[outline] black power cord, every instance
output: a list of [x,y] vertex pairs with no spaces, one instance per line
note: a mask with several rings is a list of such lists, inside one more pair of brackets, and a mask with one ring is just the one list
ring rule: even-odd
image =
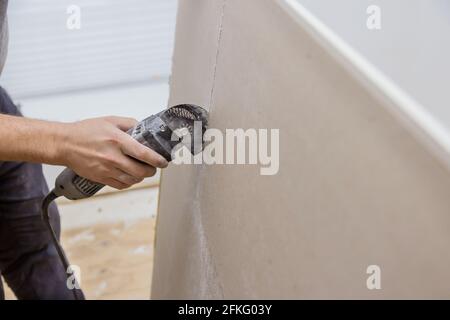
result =
[[[49,212],[48,208],[52,201],[58,198],[53,189],[43,200],[41,210],[42,217],[51,235],[53,243],[56,248],[59,257],[66,273],[69,269],[70,265],[61,245],[58,240],[57,236],[51,224]],[[83,295],[79,291],[79,286],[75,276],[74,279],[75,287],[72,291],[75,300],[84,300]]]

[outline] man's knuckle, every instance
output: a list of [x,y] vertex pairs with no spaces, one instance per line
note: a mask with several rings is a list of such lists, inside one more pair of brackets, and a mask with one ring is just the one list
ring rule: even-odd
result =
[[115,146],[122,146],[123,142],[122,132],[119,130],[117,130],[114,128],[108,132],[107,142],[108,142]]
[[115,157],[111,155],[106,154],[102,156],[102,159],[104,163],[108,166],[112,166],[116,164],[117,164],[117,159]]
[[112,136],[111,134],[111,136],[107,138],[107,143],[115,147],[117,147],[121,146],[121,142],[118,136],[113,134]]
[[105,120],[109,122],[113,122],[117,121],[117,118],[119,117],[115,116],[107,116],[103,118]]

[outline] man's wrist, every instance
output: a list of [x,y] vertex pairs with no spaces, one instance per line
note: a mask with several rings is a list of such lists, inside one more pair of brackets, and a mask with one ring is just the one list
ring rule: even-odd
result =
[[45,155],[47,158],[44,162],[49,164],[58,165],[66,165],[67,161],[67,157],[70,152],[68,145],[68,133],[70,129],[70,123],[50,122],[51,129],[49,132],[49,143],[48,148]]

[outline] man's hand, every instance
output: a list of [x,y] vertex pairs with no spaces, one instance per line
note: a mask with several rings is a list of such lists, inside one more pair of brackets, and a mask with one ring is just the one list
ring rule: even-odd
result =
[[119,189],[123,189],[140,182],[147,177],[153,176],[156,171],[155,167],[162,168],[167,167],[168,163],[161,155],[139,143],[125,132],[135,126],[137,121],[131,118],[113,117],[105,117],[86,120],[68,124],[66,134],[59,146],[60,150],[61,162],[72,169],[81,176],[100,183]]
[[62,123],[36,120],[0,114],[0,161],[19,161],[36,162],[66,166],[71,168],[78,174],[93,181],[108,185],[118,189],[123,189],[141,181],[146,177],[153,176],[156,171],[156,167],[163,168],[168,165],[167,161],[160,155],[137,142],[125,132],[138,122],[134,119],[118,117],[108,117],[91,119],[73,123]]

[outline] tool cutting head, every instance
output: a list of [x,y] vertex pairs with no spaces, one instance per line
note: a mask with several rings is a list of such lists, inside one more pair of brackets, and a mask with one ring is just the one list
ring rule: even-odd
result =
[[[185,145],[192,154],[198,154],[203,148],[203,135],[206,130],[208,122],[208,114],[206,110],[196,105],[182,104],[170,108],[152,116],[142,121],[129,133],[138,141],[162,155],[166,160],[171,161],[173,149],[181,143]],[[191,135],[186,139],[186,134]]]

